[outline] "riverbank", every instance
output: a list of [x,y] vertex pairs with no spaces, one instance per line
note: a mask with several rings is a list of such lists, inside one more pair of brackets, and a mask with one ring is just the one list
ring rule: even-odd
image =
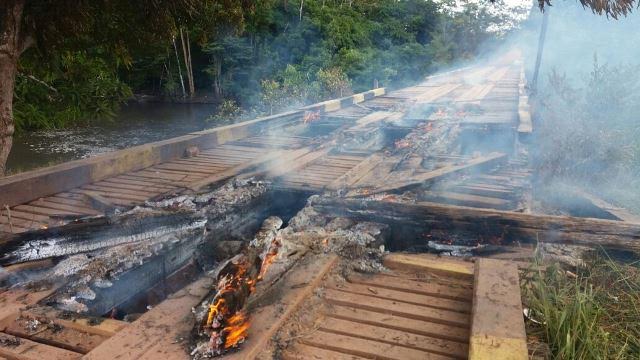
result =
[[178,136],[212,127],[216,123],[206,120],[210,115],[216,112],[217,106],[209,104],[149,103],[131,103],[123,107],[117,117],[113,120],[96,122],[91,125],[58,130],[47,130],[24,133],[15,137],[13,146],[7,163],[9,175],[41,167],[93,156],[103,153]]

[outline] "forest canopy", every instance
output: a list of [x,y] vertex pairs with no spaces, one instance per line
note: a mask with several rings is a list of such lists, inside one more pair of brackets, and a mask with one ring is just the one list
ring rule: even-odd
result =
[[82,27],[82,35],[27,50],[20,58],[15,91],[14,117],[18,131],[46,128],[58,128],[86,121],[113,117],[120,105],[136,93],[178,99],[184,97],[203,96],[220,101],[226,99],[245,108],[263,112],[276,111],[287,105],[321,100],[371,88],[376,79],[381,87],[405,84],[458,60],[471,58],[482,44],[501,35],[488,29],[506,20],[492,9],[500,5],[468,3],[453,10],[454,4],[422,0],[282,1],[217,1],[189,2],[164,14],[167,18],[149,26],[153,29],[164,27],[162,32],[141,31],[128,37],[123,24],[142,21],[143,9],[107,9],[111,14],[88,20]]

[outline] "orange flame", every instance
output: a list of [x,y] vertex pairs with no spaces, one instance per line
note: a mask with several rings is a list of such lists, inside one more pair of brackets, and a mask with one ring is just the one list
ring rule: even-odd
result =
[[222,306],[224,306],[225,302],[224,298],[219,298],[214,305],[210,305],[206,326],[209,327],[212,325],[214,319],[222,310]]
[[262,280],[263,277],[270,266],[274,261],[277,254],[278,254],[278,250],[280,246],[280,244],[277,240],[273,240],[269,248],[268,252],[265,256],[265,258],[262,263],[260,271],[258,276],[258,280]]
[[[269,267],[273,263],[281,245],[277,240],[273,240],[264,259],[261,264],[259,274],[255,279],[247,274],[252,264],[248,264],[247,261],[236,263],[235,273],[229,273],[219,278],[217,286],[218,292],[216,295],[215,302],[209,306],[205,328],[209,332],[211,348],[219,355],[223,353],[230,348],[235,347],[242,343],[246,338],[250,324],[246,315],[240,311],[235,311],[235,309],[239,309],[244,305],[240,303],[233,309],[226,302],[223,296],[228,292],[232,292],[237,289],[248,285],[249,294],[253,293],[257,282],[261,280]],[[236,312],[230,317],[232,311]]]
[[225,340],[224,348],[227,349],[235,346],[242,342],[246,339],[248,330],[250,323],[245,315],[241,312],[238,312],[228,319],[228,326],[224,328],[225,333],[227,333]]

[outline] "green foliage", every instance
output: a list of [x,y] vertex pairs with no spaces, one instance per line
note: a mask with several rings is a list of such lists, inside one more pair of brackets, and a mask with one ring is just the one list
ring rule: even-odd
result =
[[317,79],[319,83],[321,91],[321,97],[326,98],[332,98],[350,95],[351,91],[351,82],[340,68],[335,67],[326,70],[320,69],[317,74]]
[[235,101],[231,100],[224,100],[218,107],[216,113],[209,116],[206,120],[207,122],[212,123],[219,126],[219,125],[233,123],[243,115],[242,109],[238,105]]
[[20,72],[16,81],[14,109],[14,117],[17,131],[22,131],[43,128],[59,128],[91,119],[113,119],[121,103],[132,95],[130,88],[118,78],[117,73],[104,59],[86,51],[71,51],[60,54],[50,67],[43,67],[37,56],[31,57],[27,56],[22,58]]
[[[129,2],[118,0],[109,3],[91,2],[73,6],[66,0],[57,8],[54,1],[30,2],[25,22],[38,34],[46,35],[39,43],[38,60],[46,62],[45,71],[34,67],[36,56],[20,60],[22,71],[43,80],[58,89],[56,94],[22,78],[16,92],[17,101],[16,113],[20,128],[59,127],[93,118],[109,118],[130,92],[123,82],[135,91],[173,97],[182,96],[181,74],[186,84],[186,69],[191,65],[198,93],[215,96],[219,100],[236,99],[243,108],[260,107],[268,112],[370,89],[376,79],[381,86],[393,87],[414,83],[429,73],[461,57],[470,57],[483,42],[494,36],[485,30],[500,19],[488,15],[484,7],[467,3],[461,11],[448,11],[448,4],[431,0],[357,0],[346,2],[341,0],[307,1],[301,5],[301,0],[282,1],[270,0],[255,2],[227,0]],[[184,57],[179,29],[189,36],[190,58]],[[65,54],[73,54],[63,66]]]
[[531,323],[529,333],[540,336],[550,347],[553,359],[636,359],[640,350],[640,270],[637,264],[622,264],[612,260],[604,253],[588,259],[585,265],[578,269],[577,275],[569,276],[557,266],[550,266],[544,271],[531,271],[523,285],[523,294],[524,304],[529,308],[531,316],[539,323]]

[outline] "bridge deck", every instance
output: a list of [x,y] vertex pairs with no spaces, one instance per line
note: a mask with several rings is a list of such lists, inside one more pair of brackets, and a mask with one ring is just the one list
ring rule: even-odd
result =
[[[494,127],[503,127],[514,134],[518,123],[519,88],[522,80],[520,63],[505,62],[497,65],[468,68],[433,77],[418,85],[401,89],[349,106],[325,105],[322,119],[305,125],[301,116],[295,116],[282,126],[257,134],[225,141],[220,139],[210,149],[205,143],[199,155],[188,158],[173,158],[158,164],[132,171],[126,171],[64,191],[57,192],[12,206],[3,208],[0,214],[0,232],[15,233],[58,225],[73,217],[97,215],[101,213],[89,196],[95,193],[117,206],[132,206],[167,193],[178,192],[182,189],[212,176],[237,169],[243,172],[243,164],[250,164],[259,158],[280,151],[288,163],[271,165],[280,171],[271,171],[277,186],[286,189],[316,192],[326,188],[339,178],[352,175],[354,169],[363,173],[358,175],[362,184],[369,180],[378,181],[389,176],[389,168],[385,173],[383,163],[369,165],[373,151],[345,151],[338,148],[313,156],[287,158],[286,154],[295,155],[295,151],[306,147],[315,150],[320,145],[347,134],[375,137],[381,122],[395,122],[391,128],[395,131],[411,131],[417,122],[403,125],[407,120],[425,120],[420,113],[413,115],[409,109],[424,109],[444,105],[457,107],[464,118],[460,125],[462,129],[468,128],[489,130]],[[509,200],[516,188],[511,182],[500,179],[508,169],[503,169],[487,178],[471,178],[433,195],[433,200],[450,201],[457,204],[470,204],[507,209],[518,207]],[[436,167],[459,162],[459,157],[441,158],[436,161]],[[437,121],[443,117],[432,111],[429,120]],[[487,131],[486,143],[494,141]],[[7,204],[1,194],[0,204]],[[119,155],[114,154],[115,162]]]

